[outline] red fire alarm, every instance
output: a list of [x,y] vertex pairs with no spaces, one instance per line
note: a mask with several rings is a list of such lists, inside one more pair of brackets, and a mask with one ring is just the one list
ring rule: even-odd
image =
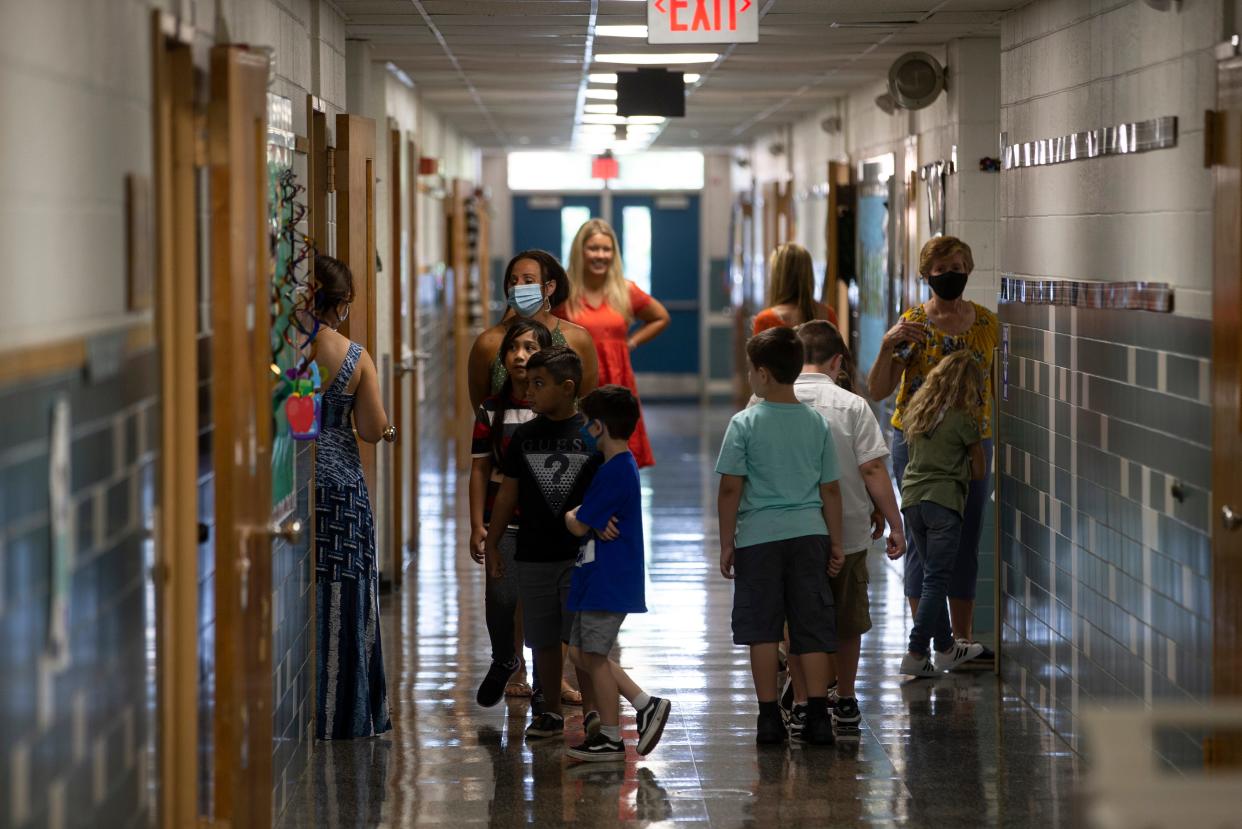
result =
[[611,151],[606,151],[601,155],[597,156],[592,159],[592,177],[606,180],[619,178],[619,161],[613,156]]
[[438,159],[433,157],[420,157],[419,162],[419,175],[436,175],[438,171]]

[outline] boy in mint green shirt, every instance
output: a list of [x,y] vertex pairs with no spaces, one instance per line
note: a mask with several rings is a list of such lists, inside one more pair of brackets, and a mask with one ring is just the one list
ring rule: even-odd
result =
[[[779,743],[787,736],[777,705],[778,646],[788,619],[791,653],[800,655],[808,688],[827,689],[829,668],[828,654],[836,651],[835,616],[828,576],[837,574],[843,564],[841,503],[835,447],[828,425],[817,411],[797,401],[793,385],[803,365],[803,345],[792,328],[772,328],[754,337],[747,344],[749,382],[762,403],[732,416],[715,470],[722,475],[718,503],[722,576],[736,580],[732,624],[734,643],[749,646],[759,710],[756,742]],[[824,746],[834,741],[825,696],[809,697],[804,742]]]

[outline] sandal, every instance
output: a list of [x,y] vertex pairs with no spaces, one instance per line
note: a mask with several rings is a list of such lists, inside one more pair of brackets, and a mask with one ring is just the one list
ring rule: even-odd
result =
[[582,702],[582,697],[581,692],[566,685],[562,685],[561,694],[561,701],[563,705],[581,706]]
[[510,681],[506,686],[504,693],[506,697],[513,698],[529,698],[533,695],[531,687],[524,679]]

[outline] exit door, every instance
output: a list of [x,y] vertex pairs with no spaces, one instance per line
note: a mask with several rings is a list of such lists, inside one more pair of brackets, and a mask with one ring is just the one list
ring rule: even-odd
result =
[[[677,376],[676,388],[690,390],[681,381],[683,374],[688,383],[694,384],[693,394],[698,395],[700,355],[700,245],[699,196],[695,194],[664,194],[660,195],[612,195],[612,212],[627,278],[664,304],[671,316],[670,326],[656,340],[632,353],[635,372],[663,376],[671,381]],[[658,387],[652,391],[666,393]]]
[[[578,230],[587,220],[601,216],[601,199],[599,195],[514,195],[513,200],[513,253],[529,249],[540,249],[553,253],[567,268],[569,259],[569,249]],[[496,296],[504,296],[498,287]]]

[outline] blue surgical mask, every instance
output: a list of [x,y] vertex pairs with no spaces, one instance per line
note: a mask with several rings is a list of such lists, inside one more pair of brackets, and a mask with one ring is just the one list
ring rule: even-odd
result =
[[521,316],[527,318],[533,317],[542,307],[544,303],[543,287],[538,284],[525,284],[513,286],[508,299],[508,305],[512,308]]
[[598,440],[589,430],[590,423],[594,421],[589,421],[581,426],[579,432],[584,442],[584,446],[587,452],[595,453],[598,447]]

